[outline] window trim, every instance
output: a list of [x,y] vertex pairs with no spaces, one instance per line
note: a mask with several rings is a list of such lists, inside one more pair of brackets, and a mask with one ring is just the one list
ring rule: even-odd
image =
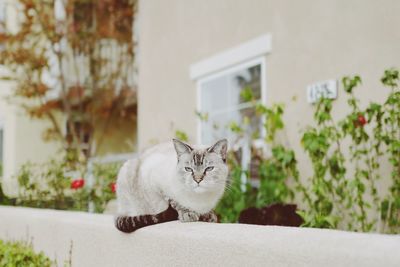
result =
[[[201,112],[201,86],[206,82],[211,80],[228,74],[243,69],[258,65],[260,65],[261,71],[260,69],[261,75],[261,103],[265,105],[267,102],[267,90],[266,67],[266,62],[265,55],[257,58],[248,60],[242,63],[234,65],[229,68],[223,69],[225,70],[215,72],[197,80],[196,87],[196,99],[197,97],[196,110]],[[201,131],[202,129],[202,122],[200,118],[197,118],[197,143],[200,144],[202,143]],[[261,135],[263,138],[266,134],[264,127],[262,129]]]
[[271,34],[268,33],[241,44],[235,47],[226,50],[222,52],[198,62],[191,65],[189,70],[190,74],[190,78],[193,80],[197,80],[211,74],[236,65],[252,59],[260,57],[265,55],[271,52],[272,46],[272,39]]

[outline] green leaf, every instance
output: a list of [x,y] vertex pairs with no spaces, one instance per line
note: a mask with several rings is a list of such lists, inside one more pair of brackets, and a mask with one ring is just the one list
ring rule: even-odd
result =
[[176,130],[175,133],[175,137],[180,140],[187,142],[188,140],[188,136],[185,132],[180,130]]
[[254,100],[253,91],[251,87],[246,87],[242,89],[240,93],[240,96],[244,103],[245,102],[249,102]]

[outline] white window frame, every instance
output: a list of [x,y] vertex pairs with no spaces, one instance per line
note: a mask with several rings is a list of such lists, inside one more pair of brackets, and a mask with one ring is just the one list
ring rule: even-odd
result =
[[[204,83],[208,81],[228,74],[236,71],[258,65],[261,67],[261,103],[265,105],[267,101],[266,55],[271,51],[271,34],[266,34],[235,47],[194,64],[190,68],[190,77],[196,81],[196,95],[197,101],[196,110],[201,112],[201,88]],[[197,120],[197,143],[201,144],[201,132],[202,122],[199,117]],[[265,136],[265,129],[262,128],[261,136]]]
[[[260,65],[261,79],[261,96],[260,101],[262,104],[266,104],[266,61],[264,57],[259,57],[259,58],[248,61],[225,70],[221,71],[198,80],[197,85],[196,93],[197,97],[197,110],[200,111],[202,106],[201,99],[201,95],[202,85],[207,82],[216,78],[224,76],[237,71]],[[253,103],[243,103],[231,108],[227,109],[222,112],[236,111],[239,109],[249,107],[253,107]],[[202,128],[202,120],[198,117],[197,124],[197,142],[200,143],[202,142],[201,132]],[[265,137],[265,132],[263,128],[262,129],[261,135]]]

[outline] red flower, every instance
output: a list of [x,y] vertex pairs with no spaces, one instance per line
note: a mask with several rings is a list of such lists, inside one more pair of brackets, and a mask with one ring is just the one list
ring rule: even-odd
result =
[[110,185],[111,190],[114,194],[116,191],[116,183],[114,182],[113,181]]
[[83,187],[85,183],[84,179],[82,178],[78,178],[80,179],[76,179],[71,182],[71,189],[75,189],[75,190]]
[[366,118],[361,114],[359,114],[357,118],[357,120],[356,125],[359,126],[363,127],[367,122]]

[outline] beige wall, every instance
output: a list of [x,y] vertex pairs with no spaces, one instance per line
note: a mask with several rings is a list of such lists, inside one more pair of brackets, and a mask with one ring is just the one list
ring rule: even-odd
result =
[[[365,87],[361,97],[368,99],[382,99],[379,79],[385,68],[398,65],[400,61],[400,31],[398,31],[400,2],[395,0],[375,1],[371,0],[329,1],[314,1],[222,0],[175,0],[171,1],[153,0],[140,1],[139,11],[140,27],[139,50],[139,147],[147,146],[152,140],[166,140],[172,136],[175,128],[186,130],[192,140],[196,139],[196,123],[194,113],[196,100],[195,89],[195,82],[189,79],[189,65],[266,33],[272,33],[272,51],[267,57],[268,102],[286,102],[286,115],[288,131],[292,142],[298,144],[298,133],[307,122],[303,117],[311,117],[312,107],[306,101],[306,86],[313,82],[332,78],[340,79],[343,75],[360,74],[363,78]],[[336,102],[341,105],[343,99],[341,94]],[[293,96],[297,96],[297,101],[291,101]],[[302,114],[302,120],[297,117]]]
[[95,137],[97,145],[102,139],[100,147],[98,144],[95,156],[103,156],[111,154],[127,153],[131,153],[137,150],[137,118],[124,120],[119,119],[114,121],[111,121],[108,125],[104,125],[104,123],[97,123]]
[[[23,110],[14,105],[7,100],[7,97],[11,95],[13,83],[6,81],[0,81],[0,119],[2,123],[4,131],[3,140],[3,174],[1,178],[4,182],[2,186],[6,194],[11,195],[15,195],[18,189],[16,185],[16,180],[12,178],[18,170],[24,163],[29,162],[39,163],[47,160],[51,157],[55,157],[60,148],[53,143],[47,143],[43,141],[42,136],[43,130],[49,127],[47,122],[30,119]],[[11,0],[6,0],[6,20],[7,28],[12,32],[16,32],[18,28],[17,25],[17,11],[15,8],[15,1]],[[7,70],[2,66],[0,66],[0,74],[7,76]]]
[[[395,66],[399,67],[400,59],[400,32],[397,27],[400,23],[400,2],[395,0],[376,1],[370,0],[307,1],[237,0],[175,0],[171,1],[155,0],[141,0],[139,7],[140,36],[139,43],[139,149],[146,147],[152,142],[166,140],[174,136],[175,129],[183,130],[188,133],[191,141],[196,141],[196,118],[194,114],[196,106],[196,83],[189,78],[189,69],[190,65],[264,34],[270,33],[272,37],[272,51],[266,57],[268,103],[282,102],[286,104],[285,118],[288,140],[297,153],[303,177],[307,177],[311,170],[307,158],[302,151],[300,143],[301,133],[311,121],[313,108],[306,100],[306,86],[313,82],[340,78],[345,75],[361,74],[363,81],[363,87],[358,93],[365,104],[370,100],[382,100],[385,92],[379,82],[384,69]],[[341,108],[346,101],[340,87],[339,97],[335,102],[335,113],[339,114],[345,111]]]
[[10,93],[12,83],[2,81],[0,84],[0,114],[3,125],[4,132],[3,141],[3,178],[5,182],[3,186],[4,191],[9,195],[13,195],[17,193],[16,180],[12,177],[24,163],[28,162],[39,163],[44,162],[51,157],[55,158],[58,154],[60,148],[57,144],[44,142],[42,138],[43,131],[49,126],[47,122],[43,121],[35,120],[30,119],[23,110],[14,105],[9,103],[6,98]]

